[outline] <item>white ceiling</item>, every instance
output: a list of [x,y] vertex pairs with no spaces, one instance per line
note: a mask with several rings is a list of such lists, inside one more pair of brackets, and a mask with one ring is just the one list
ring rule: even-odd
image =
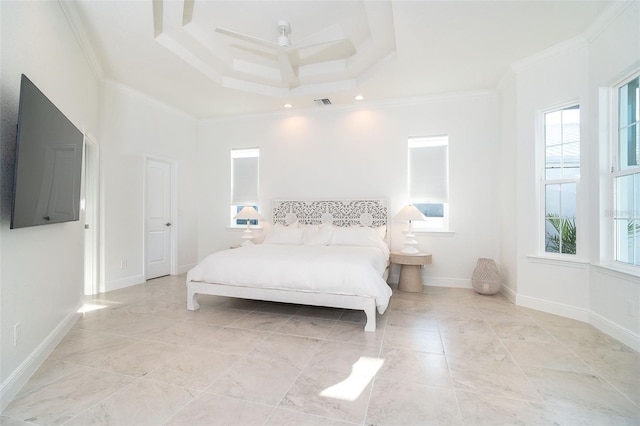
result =
[[[197,117],[282,110],[283,103],[291,103],[295,109],[314,106],[314,99],[329,98],[335,105],[354,103],[353,96],[360,93],[369,101],[374,101],[495,88],[511,65],[553,46],[584,34],[616,0],[478,1],[320,1],[316,0],[276,1],[149,0],[138,1],[62,0],[63,5],[94,67],[101,78],[117,81]],[[291,83],[283,82],[275,49],[248,42],[214,31],[219,27],[275,43],[278,36],[278,21],[285,19],[291,24],[290,42],[294,44],[310,36],[344,40],[292,52],[289,56],[296,78]]]

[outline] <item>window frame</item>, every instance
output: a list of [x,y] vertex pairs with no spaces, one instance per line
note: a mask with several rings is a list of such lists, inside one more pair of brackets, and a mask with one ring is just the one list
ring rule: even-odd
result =
[[[233,204],[234,178],[234,159],[239,158],[258,158],[258,164],[257,168],[258,182],[256,190],[256,198],[259,191],[259,173],[260,169],[259,165],[260,151],[260,147],[252,147],[248,148],[230,148],[230,188],[229,227],[234,228],[247,228],[246,220],[242,219],[234,219],[234,217],[242,207],[250,204]],[[258,202],[260,200],[255,200],[255,202],[250,203],[260,214],[260,206]],[[258,227],[258,220],[251,220],[250,223],[252,227]],[[234,155],[235,152],[238,155]],[[251,155],[255,153],[257,155]]]
[[[583,149],[582,138],[582,132],[583,110],[579,99],[575,99],[540,110],[538,114],[538,135],[537,139],[538,153],[538,180],[539,184],[538,195],[539,204],[538,215],[539,220],[538,245],[539,256],[562,260],[579,261],[583,256],[582,232],[580,208],[582,163],[583,163],[582,153]],[[564,111],[569,109],[578,109],[580,121],[578,125],[579,133],[578,141],[579,145],[579,164],[577,176],[547,179],[547,149],[546,118],[547,114]],[[563,185],[565,184],[575,184],[575,215],[574,224],[576,231],[575,253],[551,252],[547,250],[547,185]]]
[[419,205],[429,204],[430,205],[442,205],[443,215],[442,219],[436,218],[428,218],[424,221],[413,221],[413,232],[436,232],[445,233],[450,232],[450,215],[448,197],[445,203],[439,200],[428,198],[418,198],[412,197],[411,184],[411,149],[421,147],[417,145],[423,145],[422,147],[429,147],[446,146],[446,162],[445,166],[446,174],[446,192],[449,192],[450,177],[449,175],[450,169],[449,165],[450,161],[450,137],[446,134],[421,136],[409,137],[407,140],[407,187],[409,194],[409,202],[420,209]]
[[[620,166],[621,161],[620,156],[620,89],[633,81],[640,78],[640,70],[635,70],[617,83],[611,89],[611,95],[609,121],[610,128],[609,133],[610,141],[609,145],[610,153],[609,177],[608,184],[610,213],[607,218],[608,220],[608,240],[607,261],[615,269],[630,273],[640,277],[640,264],[625,262],[618,259],[618,238],[616,218],[618,217],[618,193],[617,188],[618,178],[625,176],[633,176],[640,173],[640,164],[634,167],[630,167],[623,170]],[[630,216],[636,217],[639,212],[634,212]],[[640,126],[640,121],[636,121],[636,126]],[[637,106],[640,110],[640,102]]]

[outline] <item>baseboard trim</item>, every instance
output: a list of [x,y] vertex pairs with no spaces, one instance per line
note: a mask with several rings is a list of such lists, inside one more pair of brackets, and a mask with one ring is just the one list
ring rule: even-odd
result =
[[470,279],[457,278],[435,277],[430,277],[424,276],[423,281],[424,285],[428,287],[439,287],[460,288],[469,289],[473,288]]
[[178,267],[178,270],[177,275],[179,275],[187,272],[191,269],[197,265],[197,263],[191,263],[193,264],[182,265]]
[[[438,287],[461,288],[473,288],[470,279],[454,278],[440,277],[436,277],[426,276],[423,274],[422,278],[424,287]],[[393,273],[389,275],[387,282],[395,284],[398,284],[399,280],[399,273]]]
[[515,305],[523,306],[544,312],[561,316],[589,323],[589,310],[573,306],[532,297],[515,293]]
[[[592,325],[601,331],[625,344],[636,351],[640,352],[640,335],[633,332],[606,318],[590,310],[531,297],[514,293],[509,289],[515,295],[516,305],[522,306],[538,310],[544,312],[581,321]],[[512,297],[506,296],[510,299]]]
[[143,283],[146,281],[143,275],[142,274],[136,275],[129,277],[117,280],[105,282],[105,292],[107,292],[121,289],[135,285]]
[[640,335],[622,327],[608,319],[600,315],[590,311],[590,318],[589,323],[601,331],[618,340],[638,352],[640,352]]
[[509,300],[514,304],[516,304],[517,295],[518,294],[509,287],[503,284],[500,290],[501,295],[502,294]]
[[0,386],[0,411],[4,410],[8,405],[56,347],[72,327],[80,315],[77,311],[81,308],[82,304],[79,304],[74,311],[68,314],[54,329],[19,366]]

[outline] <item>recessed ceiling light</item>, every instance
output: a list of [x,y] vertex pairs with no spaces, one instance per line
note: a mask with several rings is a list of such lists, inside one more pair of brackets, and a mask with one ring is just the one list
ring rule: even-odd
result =
[[362,95],[357,95],[353,98],[358,101],[365,99],[364,98],[364,96]]
[[282,106],[285,108],[292,108],[292,104],[288,103],[287,103]]

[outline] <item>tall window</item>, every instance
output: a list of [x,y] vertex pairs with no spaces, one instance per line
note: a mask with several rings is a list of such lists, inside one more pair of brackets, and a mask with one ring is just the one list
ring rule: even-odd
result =
[[640,109],[640,76],[636,76],[618,89],[618,113],[616,158],[615,165],[612,169],[613,178],[614,210],[613,220],[614,224],[614,260],[636,266],[640,266]]
[[551,111],[544,114],[544,145],[545,149],[544,162],[543,184],[545,232],[544,241],[544,249],[546,253],[576,254],[577,234],[576,220],[577,198],[577,188],[580,176],[580,111],[579,106],[575,105]]
[[[232,226],[246,225],[246,219],[232,219],[244,206],[252,206],[259,210],[258,205],[259,171],[259,148],[253,148],[249,149],[231,149],[231,209],[230,214]],[[251,225],[257,225],[257,220],[251,220]]]
[[448,136],[435,136],[433,137],[413,137],[408,139],[408,159],[409,169],[408,173],[409,201],[421,211],[428,220],[422,222],[414,223],[414,229],[431,230],[448,230]]

